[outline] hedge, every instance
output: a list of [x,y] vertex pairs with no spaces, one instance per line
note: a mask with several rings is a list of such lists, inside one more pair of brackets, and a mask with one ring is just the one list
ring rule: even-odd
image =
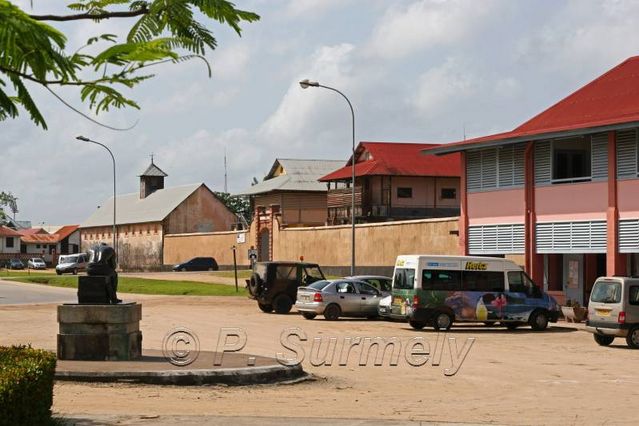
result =
[[51,408],[53,400],[53,386],[56,363],[56,357],[54,353],[42,350],[33,349],[29,346],[14,346],[10,347],[0,347],[0,425],[39,425],[51,423]]

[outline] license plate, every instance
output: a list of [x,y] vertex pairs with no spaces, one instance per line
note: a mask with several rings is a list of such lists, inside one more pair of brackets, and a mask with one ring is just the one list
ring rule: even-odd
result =
[[598,316],[605,317],[609,317],[611,313],[611,311],[609,310],[605,310],[595,309],[597,317]]

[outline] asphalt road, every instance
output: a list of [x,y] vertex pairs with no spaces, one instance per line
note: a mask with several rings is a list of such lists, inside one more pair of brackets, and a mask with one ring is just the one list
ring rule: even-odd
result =
[[8,281],[0,280],[0,305],[27,304],[60,303],[73,303],[77,302],[77,290],[73,289],[54,287],[50,287],[43,285],[36,284],[18,283]]

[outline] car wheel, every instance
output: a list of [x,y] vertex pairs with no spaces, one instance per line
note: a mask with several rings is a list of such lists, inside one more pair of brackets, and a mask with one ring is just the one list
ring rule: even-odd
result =
[[496,322],[494,321],[485,321],[484,324],[485,325],[489,327],[490,327],[494,326]]
[[411,320],[409,321],[409,325],[413,328],[417,330],[420,330],[424,328],[426,324],[425,323]]
[[178,270],[181,272],[186,272],[187,271],[186,268],[183,267]]
[[293,305],[292,301],[289,296],[284,294],[280,294],[274,299],[273,304],[274,309],[277,314],[285,314],[289,313]]
[[635,349],[639,349],[639,326],[636,326],[631,329],[630,329],[628,334],[626,338],[627,344],[630,348]]
[[608,346],[613,342],[615,337],[614,336],[595,334],[597,333],[593,334],[594,339],[598,345],[603,346]]
[[59,275],[63,274],[62,273],[61,271],[56,270],[56,274]]
[[324,312],[324,316],[326,320],[333,321],[337,320],[341,314],[341,309],[338,305],[334,304],[330,304],[332,305],[327,306]]
[[257,303],[260,310],[266,313],[268,313],[272,312],[273,308],[272,305],[268,304]]
[[72,275],[77,275],[78,271],[77,269],[73,269],[72,273],[74,274]]
[[453,320],[449,313],[441,312],[434,317],[433,322],[433,329],[440,331],[447,331],[452,327]]
[[208,271],[212,271],[215,269],[211,268],[208,268]]
[[251,295],[255,297],[259,294],[262,283],[260,276],[256,273],[253,273],[250,278],[248,284],[248,290]]
[[317,315],[317,314],[309,312],[302,312],[302,315],[305,319],[310,320],[314,319]]
[[549,319],[547,313],[544,311],[535,311],[531,316],[529,322],[533,330],[538,331],[542,331],[546,329],[548,325]]

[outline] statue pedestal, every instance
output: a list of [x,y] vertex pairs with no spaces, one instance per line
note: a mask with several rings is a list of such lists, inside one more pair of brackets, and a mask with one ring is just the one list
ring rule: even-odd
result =
[[125,303],[127,304],[105,305],[68,304],[58,306],[58,313],[59,333],[57,337],[57,355],[59,360],[86,360],[105,361],[136,360],[141,358],[142,334],[139,328],[139,323],[141,319],[141,305],[134,303]]

